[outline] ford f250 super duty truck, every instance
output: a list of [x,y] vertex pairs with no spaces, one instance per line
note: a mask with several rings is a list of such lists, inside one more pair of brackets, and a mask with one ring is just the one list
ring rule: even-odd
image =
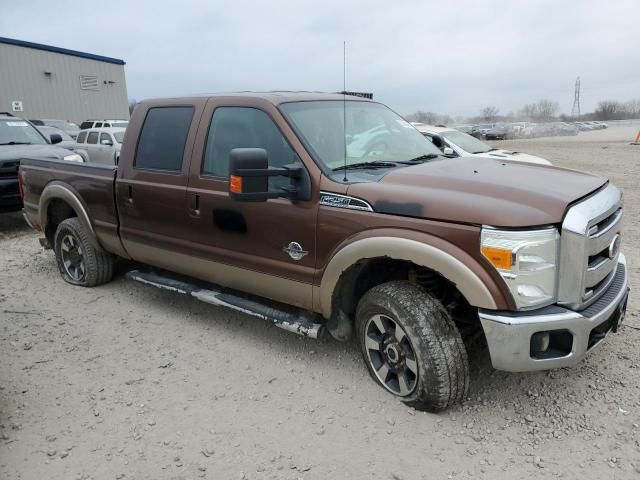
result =
[[67,163],[26,158],[21,161],[20,178],[27,221],[44,234],[43,244],[53,247],[62,278],[73,285],[92,287],[110,281],[117,256],[147,266],[128,272],[129,278],[251,314],[298,333],[316,338],[324,329],[341,341],[356,335],[369,373],[377,383],[412,406],[436,412],[464,399],[470,377],[465,340],[484,334],[494,368],[522,372],[575,365],[623,321],[628,293],[626,262],[620,248],[623,211],[621,191],[604,178],[566,169],[486,158],[446,158],[412,126],[379,102],[331,94],[271,92],[149,100],[138,104],[127,129],[118,166]]

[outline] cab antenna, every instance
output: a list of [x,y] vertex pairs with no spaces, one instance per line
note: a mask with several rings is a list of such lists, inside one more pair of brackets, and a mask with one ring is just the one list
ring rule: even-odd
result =
[[346,41],[343,41],[343,106],[343,142],[344,148],[343,152],[344,158],[344,176],[343,181],[346,182],[348,181],[347,174],[347,145],[346,122]]

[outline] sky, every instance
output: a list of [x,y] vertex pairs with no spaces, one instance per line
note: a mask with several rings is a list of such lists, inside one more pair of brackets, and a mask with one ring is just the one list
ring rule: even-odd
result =
[[347,41],[347,90],[372,92],[375,98],[404,115],[420,109],[451,115],[475,116],[486,106],[496,106],[502,115],[543,98],[559,102],[561,112],[570,113],[576,76],[582,77],[581,105],[583,113],[594,109],[600,100],[612,99],[624,101],[640,97],[640,5],[637,0],[553,0],[452,0],[439,2],[423,0],[321,0],[224,1],[212,0],[111,0],[99,3],[64,0],[0,0],[0,36],[67,48],[124,59],[129,99],[248,90],[302,90],[341,91],[343,82],[343,41]]

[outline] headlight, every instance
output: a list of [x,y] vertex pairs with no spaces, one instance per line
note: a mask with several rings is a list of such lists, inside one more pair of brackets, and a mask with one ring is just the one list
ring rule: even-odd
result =
[[71,154],[63,157],[63,158],[66,161],[77,162],[83,163],[84,161],[82,157],[78,154]]
[[553,228],[548,228],[537,230],[500,230],[484,227],[481,233],[481,252],[497,270],[505,281],[519,310],[524,310],[543,306],[556,302],[559,237],[557,229]]

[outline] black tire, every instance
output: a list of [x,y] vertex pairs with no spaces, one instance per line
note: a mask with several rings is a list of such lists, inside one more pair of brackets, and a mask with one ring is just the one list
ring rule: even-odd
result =
[[[467,355],[462,338],[450,315],[441,303],[420,286],[406,281],[393,281],[372,288],[360,300],[357,308],[356,323],[360,347],[369,372],[374,380],[409,406],[419,409],[433,412],[442,410],[463,401],[467,394],[469,382],[469,369]],[[386,385],[379,377],[378,372],[386,372]],[[399,343],[393,340],[396,336],[396,331],[402,339]],[[386,329],[386,334],[378,326],[381,322]],[[394,363],[389,359],[395,356],[400,359]],[[400,385],[402,377],[405,389]],[[379,350],[374,349],[377,342]],[[417,373],[413,372],[417,365]],[[398,325],[402,331],[398,332]]]
[[[62,221],[57,228],[54,239],[54,251],[58,267],[64,280],[73,285],[88,287],[92,287],[109,282],[113,275],[114,259],[112,255],[105,251],[93,242],[78,218],[74,217]],[[73,265],[77,265],[74,269]]]

